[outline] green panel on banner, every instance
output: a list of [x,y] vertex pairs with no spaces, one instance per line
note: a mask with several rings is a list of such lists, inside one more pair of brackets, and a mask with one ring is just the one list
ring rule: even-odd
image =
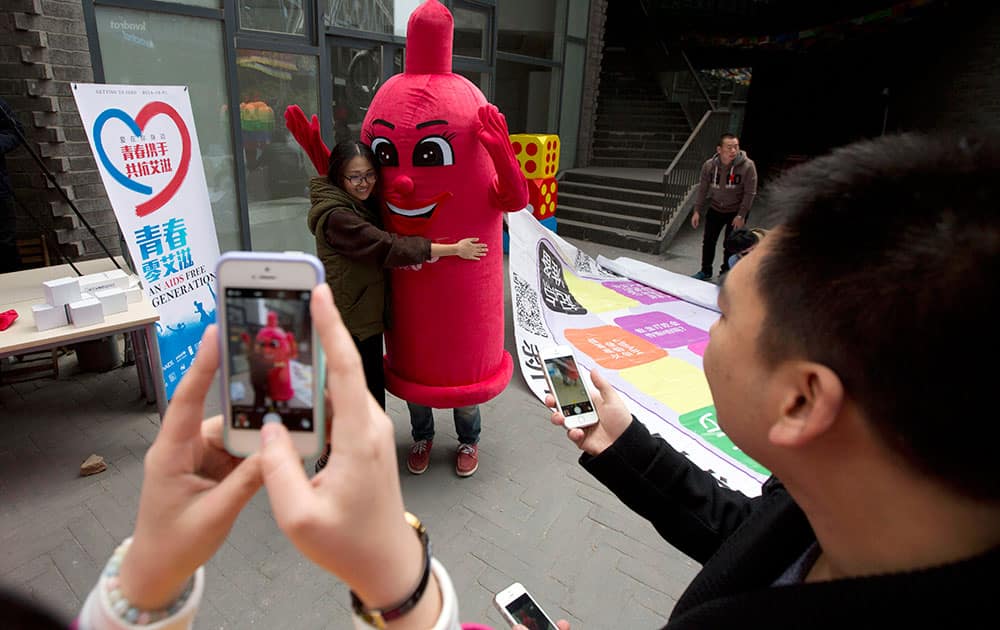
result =
[[680,416],[679,420],[683,427],[693,432],[704,442],[733,459],[761,474],[769,474],[771,473],[736,446],[719,426],[716,418],[714,406],[708,406]]

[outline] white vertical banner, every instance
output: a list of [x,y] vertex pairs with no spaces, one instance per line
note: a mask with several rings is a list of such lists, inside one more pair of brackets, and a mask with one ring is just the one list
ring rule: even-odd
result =
[[160,315],[157,332],[166,392],[169,398],[193,359],[206,325],[215,321],[214,266],[220,254],[187,86],[155,86],[84,84],[72,84],[74,97],[107,193],[145,292]]

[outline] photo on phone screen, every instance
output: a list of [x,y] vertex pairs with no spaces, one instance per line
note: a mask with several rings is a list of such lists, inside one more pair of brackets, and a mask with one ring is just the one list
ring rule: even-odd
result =
[[591,402],[573,356],[568,355],[556,357],[545,358],[544,362],[554,393],[562,414],[567,417],[595,411]]
[[519,623],[525,626],[530,630],[557,630],[537,605],[527,593],[523,593],[513,601],[507,604],[505,607],[508,613]]
[[313,431],[312,390],[313,386],[311,334],[310,291],[227,287],[225,306],[228,338],[230,418],[234,429],[260,429],[265,421],[280,420],[289,431]]

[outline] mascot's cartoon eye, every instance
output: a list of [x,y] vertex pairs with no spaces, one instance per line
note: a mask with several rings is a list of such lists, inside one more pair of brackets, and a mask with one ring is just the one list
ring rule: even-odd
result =
[[371,148],[381,166],[399,166],[399,159],[397,150],[393,143],[386,138],[378,137],[371,142]]
[[431,136],[423,139],[414,147],[413,160],[413,166],[449,166],[454,164],[454,156],[452,148],[450,144],[446,138],[439,136]]

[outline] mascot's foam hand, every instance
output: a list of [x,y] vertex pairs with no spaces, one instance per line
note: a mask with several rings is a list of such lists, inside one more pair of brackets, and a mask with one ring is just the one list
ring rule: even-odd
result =
[[299,144],[305,151],[320,176],[325,176],[328,170],[330,151],[322,139],[318,117],[314,114],[310,121],[298,105],[291,105],[285,109],[284,117],[286,122],[286,126]]
[[500,209],[506,211],[517,211],[527,206],[529,199],[527,184],[511,145],[508,129],[504,115],[492,103],[479,107],[478,118],[482,126],[478,133],[479,140],[492,159],[496,174],[492,187],[497,197],[497,204]]
[[393,76],[376,92],[362,126],[362,139],[369,143],[380,164],[384,223],[391,232],[422,236],[434,242],[453,243],[472,236],[488,247],[489,253],[477,262],[451,256],[423,263],[418,269],[392,269],[390,327],[386,330],[386,389],[403,399],[438,408],[466,406],[488,401],[507,387],[514,363],[504,348],[504,281],[502,251],[502,212],[527,206],[527,187],[515,160],[503,118],[473,83],[452,71],[453,17],[438,0],[427,0],[412,12],[408,25],[404,73]]

